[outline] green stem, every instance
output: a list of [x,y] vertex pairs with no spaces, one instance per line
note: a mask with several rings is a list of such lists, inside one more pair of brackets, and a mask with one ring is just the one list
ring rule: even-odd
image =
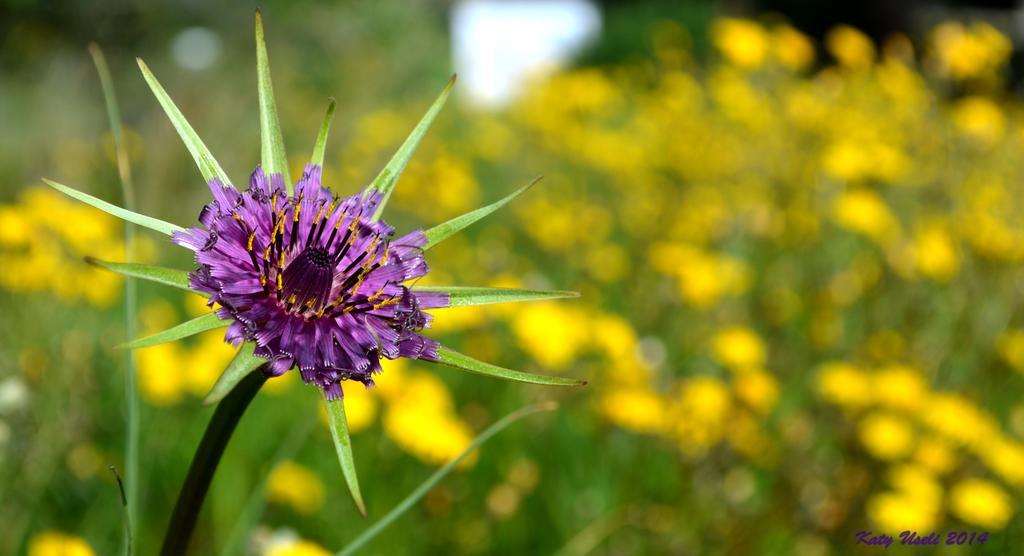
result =
[[[139,401],[136,387],[133,352],[127,349],[125,356],[126,433],[125,468],[127,486],[122,494],[126,515],[124,553],[128,556],[133,554],[133,541],[137,519],[139,495]],[[124,145],[120,112],[109,68],[102,51],[97,44],[93,43],[88,46],[100,80],[114,144],[123,205],[128,210],[135,211],[135,196],[128,153]],[[125,294],[124,313],[126,337],[130,340],[136,336],[137,285],[135,279],[129,278],[125,280]],[[125,262],[131,262],[134,256],[135,226],[126,220],[124,231]]]
[[185,554],[197,521],[202,505],[223,452],[238,422],[248,406],[267,379],[261,368],[248,374],[217,406],[191,463],[186,479],[172,513],[161,551],[161,556],[177,556]]

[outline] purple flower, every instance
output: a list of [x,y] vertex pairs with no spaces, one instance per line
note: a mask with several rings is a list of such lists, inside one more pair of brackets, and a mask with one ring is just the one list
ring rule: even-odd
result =
[[420,229],[396,238],[394,228],[372,218],[382,198],[375,190],[339,199],[321,184],[321,167],[310,163],[296,186],[294,195],[288,196],[281,174],[268,175],[259,167],[252,173],[248,190],[241,192],[214,179],[209,184],[214,200],[203,208],[199,217],[202,226],[174,233],[172,241],[195,252],[199,268],[189,274],[191,288],[209,296],[209,305],[218,304],[217,314],[223,319],[232,319],[224,338],[237,347],[243,341],[256,342],[255,354],[270,361],[266,371],[275,377],[297,365],[304,382],[322,387],[330,400],[342,397],[341,381],[354,380],[372,386],[374,374],[381,370],[380,357],[438,360],[438,343],[418,333],[430,324],[431,316],[423,310],[448,306],[447,293],[413,290],[402,283],[427,275],[428,269],[422,248],[428,240]]

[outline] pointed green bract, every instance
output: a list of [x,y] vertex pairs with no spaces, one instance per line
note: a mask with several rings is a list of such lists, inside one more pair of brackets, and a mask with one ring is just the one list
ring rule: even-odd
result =
[[364,546],[407,511],[469,455],[476,451],[484,443],[493,436],[518,420],[537,413],[556,410],[558,406],[553,402],[543,402],[516,410],[493,424],[476,436],[466,449],[455,458],[433,473],[394,508],[372,526],[357,537],[341,550],[337,552],[337,556],[348,556],[354,553]]
[[344,405],[342,399],[328,400],[324,397],[324,402],[326,406],[329,425],[336,449],[343,475],[348,486],[355,504],[361,515],[366,516],[366,510],[361,494],[356,473]]
[[377,191],[382,195],[381,201],[371,219],[373,221],[379,220],[386,204],[393,191],[397,181],[419,143],[443,106],[448,97],[456,79],[454,74],[441,93],[405,141],[368,188],[366,192]]
[[263,364],[267,363],[267,359],[259,357],[254,354],[255,344],[251,342],[245,342],[225,369],[203,402],[204,406],[213,405],[225,397],[245,376],[254,371]]
[[134,212],[117,206],[57,182],[42,177],[42,181],[51,187],[73,198],[121,219],[171,236],[175,231],[185,231],[182,227],[151,217]]
[[261,152],[262,168],[268,175],[278,173],[282,175],[288,193],[292,194],[293,186],[289,174],[282,133],[275,104],[261,13],[257,8],[255,18],[255,36],[257,51],[257,68],[261,142]]
[[227,326],[228,322],[219,318],[216,313],[211,312],[152,335],[116,346],[120,349],[139,349],[177,340],[210,330]]
[[493,203],[456,217],[450,220],[424,231],[427,241],[423,248],[425,250],[429,249],[454,234],[498,210],[537,183],[543,176],[539,176],[505,197]]
[[416,292],[430,292],[443,293],[449,295],[449,306],[453,307],[492,304],[510,302],[532,301],[563,298],[572,298],[579,297],[579,292],[552,290],[532,290],[509,288],[477,287],[437,286],[423,286],[411,288]]
[[57,182],[45,178],[41,178],[43,182],[52,188],[104,212],[128,222],[148,228],[167,235],[171,235],[177,231],[185,231],[182,227],[159,219],[134,212]]
[[231,185],[231,182],[215,158],[160,84],[142,59],[136,59],[146,81],[167,115],[175,129],[193,158],[205,180],[209,182],[216,178],[220,180],[224,185]]
[[205,296],[202,292],[196,292],[190,289],[188,271],[138,263],[110,262],[86,256],[86,262],[129,277],[138,278],[174,287]]
[[335,112],[336,103],[334,98],[330,98],[328,107],[321,126],[315,143],[311,160],[311,164],[322,167],[324,162],[326,143],[330,126]]
[[488,363],[480,361],[442,346],[438,350],[438,362],[450,366],[470,372],[518,382],[544,385],[565,386],[580,386],[585,385],[586,381],[571,378],[532,374],[504,368]]

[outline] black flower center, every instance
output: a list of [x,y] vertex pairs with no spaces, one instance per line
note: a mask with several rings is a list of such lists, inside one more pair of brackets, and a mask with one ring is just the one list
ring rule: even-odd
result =
[[300,313],[310,311],[317,312],[328,303],[333,285],[334,271],[334,260],[326,249],[314,246],[307,248],[292,260],[284,270],[282,278],[282,286],[279,297],[289,311]]

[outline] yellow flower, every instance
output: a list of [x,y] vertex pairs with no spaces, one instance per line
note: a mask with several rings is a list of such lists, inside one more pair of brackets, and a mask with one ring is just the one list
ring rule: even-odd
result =
[[319,476],[311,470],[293,461],[283,461],[274,467],[267,479],[266,496],[272,502],[290,507],[297,512],[306,515],[311,515],[319,511],[323,504],[325,496],[325,487]]
[[774,376],[762,370],[752,368],[733,377],[733,384],[737,397],[758,413],[765,414],[769,413],[774,406],[778,398],[779,386]]
[[980,22],[973,24],[968,28],[958,22],[945,22],[935,27],[930,37],[935,56],[940,64],[940,70],[954,79],[962,80],[983,77],[991,74],[1005,63],[1012,51],[1012,45],[1009,39],[989,24]]
[[135,351],[138,380],[138,387],[144,399],[157,406],[165,406],[172,405],[180,401],[183,396],[186,386],[183,370],[185,357],[181,345],[177,343],[166,343]]
[[614,389],[604,394],[601,400],[601,411],[614,423],[628,430],[643,433],[655,433],[661,431],[666,423],[666,402],[654,392],[642,387],[627,387]]
[[773,52],[776,59],[782,66],[795,71],[806,69],[814,60],[815,55],[814,46],[809,38],[799,31],[788,25],[777,25],[772,29]]
[[960,256],[952,237],[945,227],[937,225],[930,225],[920,230],[915,239],[915,255],[918,269],[926,276],[937,281],[944,282],[956,276],[960,267]]
[[875,413],[865,417],[859,424],[859,437],[868,452],[878,459],[891,460],[901,458],[909,454],[914,444],[914,431],[907,421],[894,415],[883,413]]
[[872,399],[872,387],[870,377],[860,368],[848,363],[839,361],[826,363],[820,366],[817,372],[817,385],[819,393],[828,401],[849,408],[859,408],[868,405]]
[[899,223],[883,199],[875,193],[866,189],[847,191],[839,195],[833,203],[833,216],[839,225],[852,231],[865,235],[879,243],[886,244],[899,233]]
[[569,307],[565,304],[544,302],[532,304],[523,308],[514,318],[512,324],[514,332],[520,344],[529,354],[543,365],[556,370],[565,368],[590,339],[589,331],[585,325],[587,320],[578,310]]
[[873,495],[869,498],[866,505],[866,511],[869,518],[888,534],[893,535],[905,530],[927,531],[934,527],[937,522],[938,507],[933,501],[916,497],[908,493],[902,492],[888,492]]
[[977,454],[993,472],[997,474],[1009,484],[1017,487],[1024,486],[1024,443],[1000,438],[985,444]]
[[264,553],[264,556],[330,556],[332,553],[311,541],[301,540],[296,541],[274,546]]
[[911,411],[920,408],[925,401],[929,393],[929,387],[923,376],[916,370],[906,365],[891,365],[879,369],[874,375],[874,384],[873,391],[880,404],[891,408]]
[[870,66],[873,62],[875,57],[875,48],[870,38],[855,28],[845,25],[839,25],[830,30],[826,37],[826,45],[829,51],[837,60],[843,66],[851,68],[862,68]]
[[740,19],[726,18],[714,21],[711,28],[711,39],[716,48],[733,64],[746,68],[755,68],[762,65],[768,52],[770,44],[767,32],[758,24],[752,21]]
[[950,495],[950,507],[953,513],[965,522],[982,528],[998,530],[1003,529],[1013,514],[1013,506],[1010,498],[998,485],[986,480],[973,478],[963,480],[951,488]]
[[84,539],[54,531],[45,531],[38,534],[31,539],[28,546],[28,556],[93,556],[95,553]]
[[1020,372],[1024,372],[1024,329],[1016,328],[1006,330],[1000,334],[997,347],[999,353],[1003,360],[1016,370]]
[[1003,136],[1006,126],[1005,117],[1000,107],[989,98],[978,96],[972,96],[961,99],[953,105],[951,117],[954,125],[961,133],[983,145],[991,145]]
[[712,349],[715,359],[724,365],[735,370],[753,367],[760,367],[764,365],[766,354],[766,349],[763,341],[753,330],[744,326],[733,326],[720,330],[712,340]]
[[[450,392],[441,380],[431,373],[406,371],[392,360],[381,376],[377,388],[388,404],[382,420],[385,433],[403,449],[424,462],[437,465],[445,463],[460,454],[471,443],[473,435],[469,425],[459,418],[454,409],[454,404]],[[472,465],[472,457],[464,461],[463,466]]]
[[957,460],[956,454],[946,442],[941,439],[934,437],[921,439],[914,454],[913,459],[919,464],[934,473],[941,474],[949,472],[956,466]]

